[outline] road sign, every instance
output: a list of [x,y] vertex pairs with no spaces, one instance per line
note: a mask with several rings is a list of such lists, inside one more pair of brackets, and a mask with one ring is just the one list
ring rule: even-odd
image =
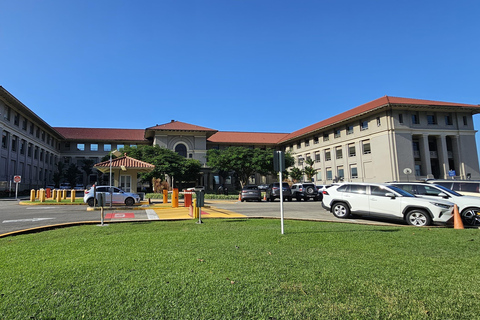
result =
[[15,176],[14,177],[14,182],[16,183],[20,183],[21,181],[21,176],[17,175]]

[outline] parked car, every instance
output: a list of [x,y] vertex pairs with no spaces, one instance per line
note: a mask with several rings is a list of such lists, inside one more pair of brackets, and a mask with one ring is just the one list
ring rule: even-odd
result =
[[445,223],[453,217],[453,203],[442,199],[428,199],[417,197],[401,189],[391,185],[374,183],[346,183],[338,186],[333,186],[324,191],[324,196],[322,201],[323,207],[330,211],[338,218],[347,218],[352,214],[378,216],[388,218],[404,219],[408,224],[416,226],[425,226],[435,223]]
[[51,189],[51,190],[55,189],[55,185],[51,184],[47,184],[49,185],[46,185],[45,189]]
[[297,199],[295,200],[299,201],[302,200],[307,201],[310,199],[312,199],[316,201],[320,199],[316,186],[312,183],[296,183],[291,186],[292,197]]
[[257,185],[246,185],[242,188],[241,193],[241,201],[252,200],[260,201],[262,200],[261,196],[261,192],[258,187]]
[[[274,183],[270,184],[266,191],[266,197],[267,201],[273,201],[277,198],[280,199],[280,185],[279,181]],[[292,201],[291,189],[288,183],[284,182],[282,184],[283,191],[282,189],[283,195],[283,201],[288,200],[288,201]]]
[[257,187],[262,191],[265,191],[268,187],[270,185],[266,184],[262,184]]
[[76,184],[74,188],[74,190],[79,191],[84,191],[85,189],[83,185],[84,184]]
[[[138,194],[130,193],[124,191],[119,188],[115,187],[103,186],[96,186],[96,193],[105,193],[105,200],[106,204],[110,204],[110,200],[112,197],[112,204],[124,204],[128,206],[132,206],[135,204],[140,202],[140,197]],[[91,187],[89,190],[85,191],[84,198],[84,203],[86,203],[91,207],[98,203],[98,195],[97,198],[97,202],[94,198],[94,187]],[[110,193],[110,188],[112,188],[112,193]]]
[[70,183],[61,183],[59,188],[62,189],[71,189],[71,187]]
[[442,198],[457,204],[462,220],[469,225],[475,225],[480,211],[480,197],[470,196],[466,196],[445,187],[441,185],[425,183],[396,182],[391,184],[419,197],[434,199]]
[[440,185],[461,194],[466,195],[480,197],[480,181],[476,180],[457,180],[435,179],[427,179],[425,182],[427,183]]

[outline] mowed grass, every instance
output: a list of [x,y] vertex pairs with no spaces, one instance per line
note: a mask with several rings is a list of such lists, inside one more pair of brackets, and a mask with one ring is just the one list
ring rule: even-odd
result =
[[440,228],[391,227],[297,221],[285,221],[285,235],[280,235],[280,221],[247,219],[223,220],[205,219],[201,226],[192,221],[111,224],[104,227],[92,225],[67,228],[0,239],[0,319],[315,319],[478,319],[480,314],[480,230],[459,230]]

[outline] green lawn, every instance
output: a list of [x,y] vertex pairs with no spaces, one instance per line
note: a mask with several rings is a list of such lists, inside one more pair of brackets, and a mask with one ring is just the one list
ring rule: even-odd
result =
[[285,221],[285,235],[280,235],[280,221],[247,219],[225,220],[205,219],[201,226],[192,221],[111,224],[105,227],[91,225],[61,229],[0,239],[0,319],[283,319],[478,319],[480,314],[480,241],[479,230],[369,226],[334,223]]

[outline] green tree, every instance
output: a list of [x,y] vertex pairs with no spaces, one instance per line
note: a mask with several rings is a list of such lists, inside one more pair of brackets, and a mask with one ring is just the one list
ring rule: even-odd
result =
[[[84,159],[82,163],[81,168],[85,173],[88,179],[89,177],[93,172],[94,160],[90,159]],[[89,183],[88,181],[86,182]],[[83,181],[82,182],[83,184]]]
[[55,186],[55,188],[59,188],[60,182],[61,180],[64,176],[65,164],[61,161],[59,161],[56,166],[57,168],[53,175],[53,179]]
[[[233,172],[235,176],[240,182],[242,187],[247,184],[249,179],[253,174],[258,173],[262,175],[266,175],[271,174],[276,176],[277,172],[274,171],[273,160],[274,149],[267,149],[263,150],[258,148],[254,149],[243,147],[230,147],[222,150],[212,149],[207,151],[207,165],[219,172]],[[285,158],[286,168],[290,167],[294,163],[294,159],[290,154],[286,154]]]
[[307,158],[305,162],[308,165],[304,168],[304,172],[307,177],[309,183],[310,182],[311,182],[313,177],[315,176],[318,170],[314,168],[313,167],[314,163],[313,159],[309,158]]
[[155,165],[155,169],[153,171],[146,173],[141,173],[140,176],[141,181],[148,183],[152,188],[151,183],[153,178],[158,178],[162,180],[167,176],[179,183],[186,181],[196,180],[201,169],[201,165],[199,161],[194,159],[187,159],[173,151],[156,145],[152,146],[148,145],[139,145],[134,147],[127,146],[120,150],[122,152],[133,158]]
[[71,163],[67,169],[65,175],[66,180],[71,184],[69,185],[73,188],[76,184],[77,180],[77,175],[81,172],[74,163]]
[[289,175],[293,181],[294,182],[300,181],[302,178],[304,173],[303,170],[300,169],[296,167],[294,167],[290,170]]

